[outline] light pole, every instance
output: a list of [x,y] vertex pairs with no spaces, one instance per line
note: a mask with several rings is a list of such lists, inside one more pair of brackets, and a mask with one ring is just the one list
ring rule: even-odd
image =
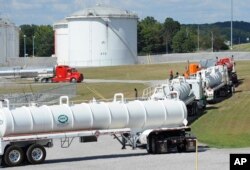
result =
[[214,50],[213,48],[214,44],[213,46],[214,41],[213,32],[211,32],[211,45],[212,53]]
[[166,37],[166,54],[168,54],[168,41]]
[[31,37],[33,38],[32,41],[33,39],[32,43],[33,41],[33,58],[35,55],[34,56],[35,50],[35,40],[34,42],[35,36]]
[[233,48],[233,0],[231,0],[231,51]]
[[24,41],[24,59],[26,56],[26,35],[23,35]]
[[197,50],[199,53],[199,41],[200,31],[199,24],[198,24],[197,37]]

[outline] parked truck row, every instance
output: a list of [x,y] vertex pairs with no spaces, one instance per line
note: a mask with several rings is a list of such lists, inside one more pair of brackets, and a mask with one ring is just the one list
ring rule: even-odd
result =
[[143,97],[129,101],[124,98],[123,94],[119,93],[115,94],[112,102],[105,102],[93,100],[88,103],[70,104],[68,96],[62,96],[59,100],[59,104],[49,106],[45,105],[39,106],[33,105],[28,107],[24,106],[13,109],[9,107],[10,103],[7,99],[0,102],[0,159],[3,165],[8,166],[19,166],[26,160],[31,164],[38,164],[43,163],[46,158],[46,147],[53,147],[53,142],[56,138],[61,140],[61,147],[69,147],[74,139],[79,138],[80,143],[91,142],[97,142],[99,135],[112,135],[123,147],[129,146],[134,149],[138,147],[146,149],[148,153],[152,154],[165,153],[174,151],[183,152],[195,151],[196,147],[196,138],[190,133],[191,129],[188,126],[188,117],[199,114],[199,110],[206,108],[206,102],[217,97],[217,93],[231,93],[233,85],[228,65],[224,64],[213,65],[206,68],[202,68],[197,64],[192,71],[188,70],[188,75],[178,76],[159,85],[145,89]]
[[186,104],[188,112],[188,116],[196,116],[200,114],[206,107],[207,102],[214,102],[217,98],[221,97],[225,97],[233,93],[234,89],[238,82],[237,75],[235,69],[235,63],[232,56],[214,60],[203,60],[198,63],[188,63],[187,69],[183,76],[177,76],[168,80],[163,82],[162,84],[158,84],[148,88],[144,89],[142,98],[149,98],[153,99],[162,100],[166,98],[170,99],[175,95],[177,95],[177,98],[184,102]]

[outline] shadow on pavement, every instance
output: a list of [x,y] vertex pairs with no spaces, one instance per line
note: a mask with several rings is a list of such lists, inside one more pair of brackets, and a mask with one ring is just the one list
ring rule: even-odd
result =
[[123,158],[129,157],[144,156],[149,154],[146,153],[136,153],[132,154],[123,154],[107,155],[103,155],[91,156],[83,157],[69,158],[55,159],[51,160],[47,160],[42,164],[49,164],[65,162],[71,162],[86,161],[90,160],[105,159]]

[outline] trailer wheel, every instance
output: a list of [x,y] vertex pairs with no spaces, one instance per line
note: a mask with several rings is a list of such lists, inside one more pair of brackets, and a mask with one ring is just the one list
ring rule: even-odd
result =
[[41,145],[37,144],[34,144],[30,146],[27,150],[26,154],[28,162],[32,164],[38,164],[43,163],[46,157],[46,152],[45,148]]
[[69,81],[72,83],[76,83],[77,82],[76,78],[73,78]]
[[16,166],[20,165],[23,161],[24,159],[24,155],[23,150],[19,147],[14,145],[10,145],[12,146],[9,146],[6,150],[4,154],[4,163],[8,166],[13,167],[11,166]]

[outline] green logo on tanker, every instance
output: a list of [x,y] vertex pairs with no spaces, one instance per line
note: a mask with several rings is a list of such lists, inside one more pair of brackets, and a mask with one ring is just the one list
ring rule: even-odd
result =
[[62,124],[64,124],[68,122],[68,116],[64,115],[60,115],[59,117],[58,115],[58,122]]

